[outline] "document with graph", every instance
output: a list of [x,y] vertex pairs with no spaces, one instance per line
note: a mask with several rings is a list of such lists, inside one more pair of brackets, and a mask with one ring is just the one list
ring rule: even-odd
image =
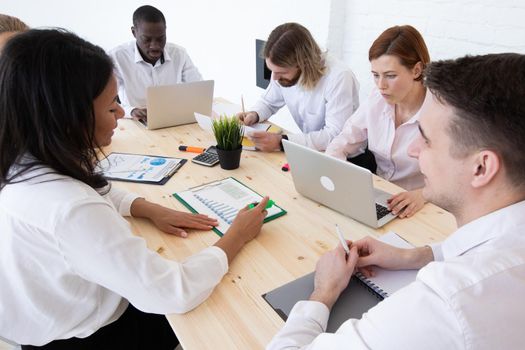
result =
[[[221,236],[228,230],[239,210],[252,203],[257,203],[264,197],[232,177],[227,178],[191,188],[185,191],[174,193],[173,196],[177,199],[191,211],[195,213],[205,214],[218,220],[219,225],[213,230]],[[264,222],[268,222],[287,213],[287,212],[276,204],[266,209],[268,213]]]

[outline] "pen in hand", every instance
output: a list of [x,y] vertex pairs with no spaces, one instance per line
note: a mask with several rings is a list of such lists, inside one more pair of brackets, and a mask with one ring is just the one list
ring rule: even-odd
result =
[[350,253],[350,250],[347,243],[342,234],[339,228],[338,224],[335,224],[336,230],[336,232],[340,241],[345,251],[347,257]]
[[[268,200],[267,205],[266,203],[265,209],[268,209],[272,207],[275,203],[272,199]],[[255,206],[259,204],[259,202],[255,202],[248,205],[248,207],[249,209],[253,209]]]

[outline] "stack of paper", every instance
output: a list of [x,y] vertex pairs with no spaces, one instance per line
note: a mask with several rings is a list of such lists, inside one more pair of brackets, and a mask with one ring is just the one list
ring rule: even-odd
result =
[[[271,124],[263,123],[259,123],[249,126],[243,126],[245,136],[242,143],[244,150],[256,150],[255,145],[250,138],[251,134],[255,131],[266,131],[276,133],[281,133],[282,131],[280,128]],[[204,130],[208,131],[213,133],[212,122],[212,118],[198,113],[194,113],[199,126]],[[230,113],[229,116],[234,115]]]

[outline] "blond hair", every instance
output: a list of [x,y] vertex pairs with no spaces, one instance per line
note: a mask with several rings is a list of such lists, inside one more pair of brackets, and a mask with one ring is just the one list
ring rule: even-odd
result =
[[263,51],[264,58],[268,58],[273,64],[283,67],[298,67],[301,73],[300,80],[300,84],[307,89],[313,89],[325,72],[326,68],[322,52],[309,31],[303,26],[297,23],[286,23],[277,27],[271,32]]
[[19,19],[15,17],[3,14],[0,14],[0,34],[6,32],[17,32],[29,30],[29,28],[24,22]]

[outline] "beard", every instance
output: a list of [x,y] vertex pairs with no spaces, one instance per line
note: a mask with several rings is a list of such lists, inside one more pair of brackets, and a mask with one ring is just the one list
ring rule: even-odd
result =
[[278,79],[279,84],[283,87],[291,87],[295,85],[296,85],[299,80],[300,76],[301,73],[299,71],[296,76],[294,78],[290,79],[286,79],[284,78]]

